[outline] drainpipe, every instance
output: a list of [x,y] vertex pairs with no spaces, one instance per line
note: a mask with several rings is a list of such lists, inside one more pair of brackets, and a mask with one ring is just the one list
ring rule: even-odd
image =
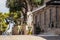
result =
[[56,5],[56,29],[58,26],[58,7]]
[[52,9],[50,7],[50,22],[49,27],[51,28],[52,16]]

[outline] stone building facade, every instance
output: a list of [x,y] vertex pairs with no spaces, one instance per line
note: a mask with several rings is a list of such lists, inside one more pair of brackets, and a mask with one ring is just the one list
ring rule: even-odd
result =
[[60,6],[55,7],[57,6],[50,6],[46,7],[38,11],[33,13],[33,18],[34,30],[35,32],[39,32],[35,30],[38,30],[40,27],[40,30],[41,28],[40,33],[42,30],[46,32],[47,31],[51,28],[60,28],[60,17],[59,19],[60,15],[60,11],[58,10],[60,10]]

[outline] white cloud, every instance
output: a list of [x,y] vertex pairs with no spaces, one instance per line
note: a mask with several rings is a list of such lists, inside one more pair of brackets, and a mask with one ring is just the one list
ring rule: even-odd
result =
[[0,12],[4,12],[3,13],[10,11],[9,10],[6,6],[6,0],[0,0]]

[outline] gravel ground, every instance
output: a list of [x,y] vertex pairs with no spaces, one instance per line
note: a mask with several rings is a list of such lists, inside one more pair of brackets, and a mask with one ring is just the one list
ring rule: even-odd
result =
[[11,36],[4,35],[6,36],[0,36],[0,40],[47,40],[41,37],[30,35],[9,35]]

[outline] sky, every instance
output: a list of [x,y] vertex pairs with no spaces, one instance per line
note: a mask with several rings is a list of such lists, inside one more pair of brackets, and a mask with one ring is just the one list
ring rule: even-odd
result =
[[7,13],[5,12],[9,12],[9,8],[6,7],[6,0],[0,0],[0,12]]

